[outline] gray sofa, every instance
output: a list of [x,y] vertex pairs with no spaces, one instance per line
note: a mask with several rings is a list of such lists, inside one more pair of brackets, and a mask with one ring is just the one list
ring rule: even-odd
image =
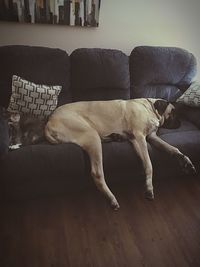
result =
[[[97,100],[124,99],[146,97],[163,98],[173,102],[188,88],[196,73],[196,61],[194,56],[189,52],[179,48],[155,47],[142,46],[134,48],[129,57],[119,50],[105,49],[77,49],[69,56],[65,51],[50,48],[22,46],[5,46],[0,48],[0,106],[7,107],[10,99],[12,77],[13,73],[38,84],[62,85],[62,91],[59,97],[58,105],[83,100]],[[27,146],[12,152],[8,152],[0,161],[0,193],[2,197],[7,199],[24,198],[30,198],[39,196],[59,194],[85,187],[92,184],[92,179],[90,175],[90,166],[88,156],[79,146],[72,144],[52,145],[45,142],[34,146]],[[141,164],[129,142],[112,142],[103,144],[103,159],[106,178],[108,183],[125,183],[129,180],[138,179],[143,179],[143,172]],[[177,147],[192,159],[198,171],[200,160],[200,125],[199,120],[200,110],[191,108],[183,107],[181,115],[182,124],[180,128],[172,130],[160,129],[158,133],[162,139]],[[168,175],[183,175],[180,169],[172,159],[149,145],[149,150],[154,169],[154,177],[162,177]],[[2,145],[2,149],[6,152],[7,147]],[[5,139],[2,135],[1,141],[3,145]]]

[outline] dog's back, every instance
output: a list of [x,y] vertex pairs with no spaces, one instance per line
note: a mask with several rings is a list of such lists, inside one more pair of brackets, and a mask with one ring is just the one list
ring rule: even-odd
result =
[[118,133],[122,133],[124,126],[123,127],[124,119],[124,109],[125,101],[121,100],[115,100],[111,101],[98,101],[84,102],[80,102],[69,104],[64,105],[56,109],[50,118],[47,124],[45,132],[46,136],[51,143],[57,143],[56,139],[59,139],[64,132],[66,137],[70,140],[71,130],[73,133],[73,139],[77,132],[80,136],[84,131],[91,130],[95,130],[99,135],[102,138],[109,135],[114,132]]

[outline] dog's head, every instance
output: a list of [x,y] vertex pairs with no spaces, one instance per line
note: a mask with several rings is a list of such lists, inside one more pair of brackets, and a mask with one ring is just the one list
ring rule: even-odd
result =
[[7,112],[3,114],[6,118],[8,122],[9,132],[9,146],[15,148],[22,146],[34,144],[41,142],[44,138],[44,133],[45,121],[34,117],[30,115],[21,115],[20,113],[16,112]]
[[154,108],[156,109],[158,113],[162,118],[162,125],[160,125],[164,128],[172,129],[179,128],[181,124],[180,120],[178,117],[178,110],[176,106],[168,102],[169,101],[158,99],[160,100],[156,100],[154,104]]

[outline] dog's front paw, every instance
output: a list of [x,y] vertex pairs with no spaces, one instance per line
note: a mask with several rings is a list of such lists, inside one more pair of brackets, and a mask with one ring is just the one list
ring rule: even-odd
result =
[[186,156],[182,154],[178,154],[177,156],[178,160],[183,172],[189,175],[194,175],[196,174],[196,170],[193,164],[190,159]]
[[114,211],[117,211],[120,207],[120,206],[116,199],[115,199],[111,201],[111,206]]

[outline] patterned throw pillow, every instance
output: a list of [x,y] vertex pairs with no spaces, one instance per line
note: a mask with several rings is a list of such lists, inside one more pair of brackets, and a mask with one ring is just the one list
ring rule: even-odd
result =
[[189,106],[194,107],[200,107],[200,82],[198,81],[194,82],[190,85],[190,86],[177,100],[177,102],[182,103]]
[[12,93],[8,109],[8,111],[17,111],[24,114],[27,113],[40,118],[45,118],[49,116],[55,109],[57,105],[58,96],[63,86],[56,86],[38,85],[34,83],[21,78],[20,76],[13,75],[12,80]]

